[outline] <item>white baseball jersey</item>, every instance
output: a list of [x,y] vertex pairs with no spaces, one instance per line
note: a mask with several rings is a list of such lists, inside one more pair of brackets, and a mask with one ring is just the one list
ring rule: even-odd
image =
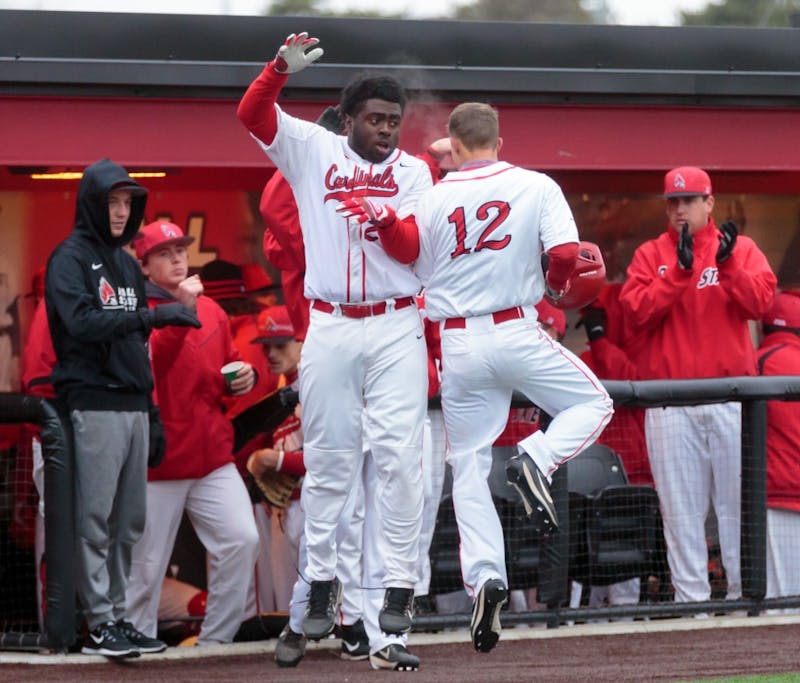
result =
[[[543,297],[545,284],[540,262],[540,254],[556,245],[580,241],[571,211],[559,186],[546,175],[497,161],[469,169],[450,173],[420,199],[415,215],[420,234],[420,253],[415,270],[426,287],[426,309],[428,317],[434,321],[457,317],[473,317],[517,306],[532,306]],[[467,233],[466,225],[479,225]]]
[[288,115],[276,105],[278,116],[278,131],[270,146],[257,140],[291,185],[298,207],[306,255],[305,298],[341,303],[375,302],[395,297],[416,295],[421,286],[412,268],[389,257],[380,244],[376,228],[342,216],[335,212],[336,205],[345,198],[355,195],[368,197],[377,202],[390,205],[401,218],[412,213],[420,195],[432,186],[429,167],[422,161],[396,148],[383,163],[370,163],[350,148],[346,137],[337,135],[313,123]]

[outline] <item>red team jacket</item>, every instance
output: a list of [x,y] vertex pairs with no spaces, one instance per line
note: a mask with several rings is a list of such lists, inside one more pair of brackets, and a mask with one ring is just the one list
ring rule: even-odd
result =
[[[800,512],[800,405],[796,401],[768,401],[767,454],[767,502],[769,507],[781,508]],[[782,331],[766,335],[758,351],[759,365],[763,364],[760,374],[767,375],[800,375],[800,339],[795,333]]]
[[[242,359],[234,346],[227,315],[219,305],[207,296],[200,296],[197,301],[197,315],[202,325],[200,329],[172,326],[153,330],[150,337],[151,356],[156,390],[167,442],[166,456],[158,467],[148,469],[148,481],[190,479],[201,478],[220,467],[233,462],[233,426],[224,413],[223,400],[226,391],[225,382],[219,369],[226,363]],[[151,308],[164,302],[151,298],[148,302]]]
[[635,251],[620,298],[625,315],[633,326],[645,334],[634,360],[641,379],[669,378],[678,379],[752,375],[756,372],[754,348],[746,321],[760,319],[770,305],[777,281],[764,255],[750,238],[740,235],[731,257],[718,268],[715,257],[719,244],[715,224],[711,219],[706,226],[694,234],[694,266],[692,271],[685,271],[677,264],[676,249],[678,234],[671,227],[657,238],[646,242]]

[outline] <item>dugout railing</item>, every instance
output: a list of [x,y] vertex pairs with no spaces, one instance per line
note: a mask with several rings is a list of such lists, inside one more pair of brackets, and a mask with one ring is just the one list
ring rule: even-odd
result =
[[[800,608],[800,595],[766,599],[766,452],[767,400],[797,401],[800,397],[800,376],[744,377],[703,380],[625,382],[608,380],[604,383],[617,406],[650,408],[662,406],[691,405],[737,401],[742,404],[742,466],[741,517],[742,599],[687,603],[663,602],[596,608],[569,608],[569,562],[568,533],[545,544],[541,553],[537,584],[540,601],[546,604],[545,609],[518,612],[504,611],[501,618],[505,625],[543,623],[550,627],[591,619],[646,618],[676,617],[700,613],[727,613],[735,611],[756,615],[767,609]],[[46,589],[48,598],[43,632],[14,630],[14,618],[1,614],[0,649],[48,649],[63,653],[75,642],[76,630],[73,548],[73,457],[69,437],[52,403],[40,398],[0,392],[0,424],[32,423],[40,427],[45,466],[45,555],[47,559]],[[419,615],[415,617],[414,630],[422,631],[469,625],[470,613]],[[561,519],[569,519],[569,499],[565,472],[558,471],[553,481],[553,492]],[[514,407],[531,406],[525,397],[515,394]],[[31,576],[31,591],[37,581]],[[5,560],[0,556],[0,571]],[[430,407],[438,407],[434,398]]]
[[[800,595],[766,599],[766,456],[767,400],[797,401],[800,397],[800,376],[775,376],[771,377],[738,377],[698,380],[603,381],[617,407],[644,408],[698,405],[739,401],[742,406],[741,553],[742,598],[736,600],[714,599],[702,602],[677,603],[672,600],[603,607],[568,607],[570,594],[569,503],[566,472],[559,470],[554,477],[552,490],[563,528],[556,539],[548,539],[541,545],[540,570],[538,582],[538,603],[546,607],[528,611],[503,611],[501,618],[506,625],[543,623],[550,627],[589,620],[635,618],[660,618],[707,614],[745,613],[754,616],[768,610],[800,607]],[[420,615],[415,618],[415,630],[434,630],[442,628],[468,626],[471,613],[465,613]],[[532,404],[522,395],[514,394],[513,407],[528,407]]]

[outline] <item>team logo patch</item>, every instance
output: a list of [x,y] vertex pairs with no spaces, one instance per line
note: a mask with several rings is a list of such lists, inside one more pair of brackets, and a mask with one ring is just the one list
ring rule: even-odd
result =
[[172,225],[167,223],[161,223],[160,228],[163,235],[166,239],[170,239],[177,238],[181,237]]
[[680,189],[686,189],[686,181],[680,173],[676,173],[673,183],[675,188]]
[[118,304],[116,294],[114,289],[105,277],[101,277],[99,283],[99,287],[98,291],[100,300],[103,306],[117,306]]

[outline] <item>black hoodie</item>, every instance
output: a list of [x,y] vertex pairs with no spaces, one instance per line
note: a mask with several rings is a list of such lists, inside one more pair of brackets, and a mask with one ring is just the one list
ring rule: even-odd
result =
[[[137,233],[144,215],[147,191],[130,177],[124,168],[106,158],[85,169],[77,194],[75,223],[72,233],[55,248],[48,261],[46,272],[45,298],[49,325],[57,360],[53,378],[57,395],[72,410],[146,411],[153,383],[147,345],[150,328],[143,276],[136,260],[122,249]],[[126,189],[132,192],[131,213],[121,236],[116,238],[111,235],[108,199],[111,189]]]

